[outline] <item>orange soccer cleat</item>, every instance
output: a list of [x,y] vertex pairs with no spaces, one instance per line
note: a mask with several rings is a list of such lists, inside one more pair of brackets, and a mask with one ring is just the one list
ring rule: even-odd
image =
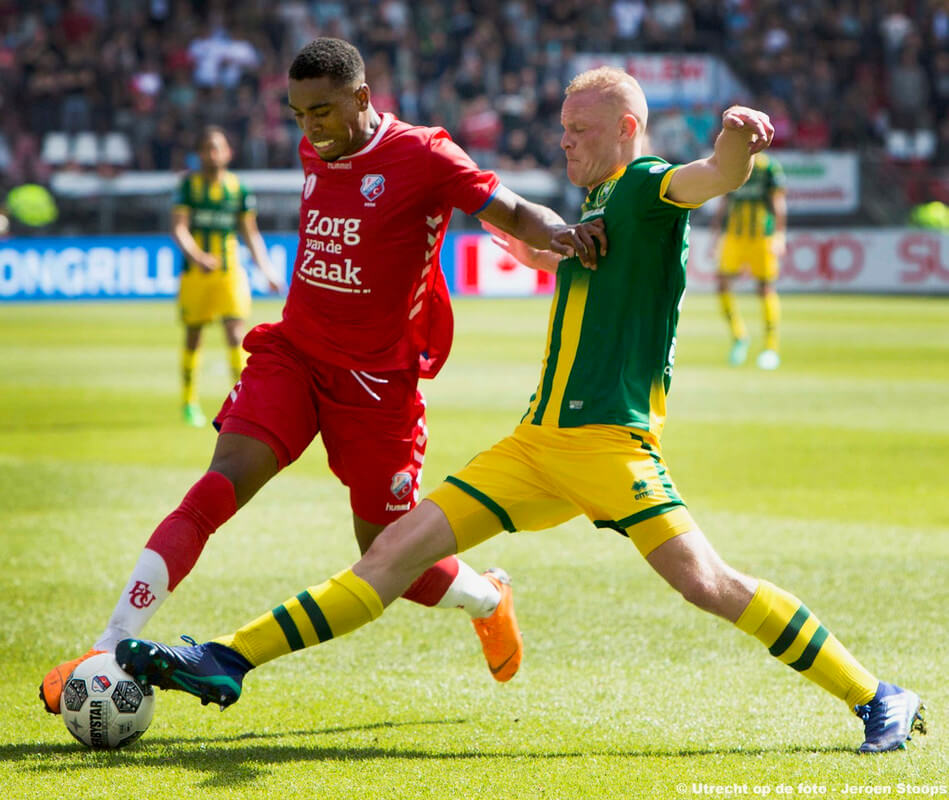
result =
[[47,712],[59,715],[62,690],[65,683],[76,667],[82,662],[93,656],[105,652],[93,648],[83,655],[79,657],[61,664],[49,671],[44,678],[40,688],[39,697],[43,702]]
[[490,568],[483,575],[497,587],[501,595],[500,603],[489,617],[472,619],[473,624],[482,644],[483,651],[492,675],[497,681],[505,682],[511,679],[517,672],[521,663],[523,652],[523,639],[515,616],[510,576],[501,568]]

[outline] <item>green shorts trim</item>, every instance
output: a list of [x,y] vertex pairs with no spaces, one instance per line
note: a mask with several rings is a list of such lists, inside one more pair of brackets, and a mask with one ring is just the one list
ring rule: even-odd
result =
[[445,478],[445,482],[453,485],[478,501],[491,511],[497,516],[505,530],[512,533],[518,531],[507,512],[497,503],[485,494],[469,484],[453,476],[450,475]]

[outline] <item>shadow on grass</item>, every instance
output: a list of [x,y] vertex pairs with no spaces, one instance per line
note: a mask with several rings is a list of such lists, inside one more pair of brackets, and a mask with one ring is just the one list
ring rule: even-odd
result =
[[64,759],[69,757],[68,768],[70,772],[127,766],[136,769],[173,766],[208,775],[199,785],[205,788],[242,786],[251,783],[267,771],[267,766],[288,763],[339,761],[348,762],[387,760],[515,760],[609,757],[650,759],[657,758],[738,755],[756,757],[772,753],[795,754],[855,754],[853,748],[842,746],[806,747],[801,745],[760,748],[722,747],[612,750],[582,749],[572,750],[487,752],[475,751],[441,751],[383,746],[351,746],[289,745],[282,742],[293,736],[314,736],[424,726],[465,724],[465,719],[373,723],[317,729],[263,733],[249,732],[233,736],[207,737],[150,737],[124,751],[88,751],[72,743],[49,745],[25,744],[0,745],[0,762],[15,762],[20,770],[37,774],[57,773],[65,769]]

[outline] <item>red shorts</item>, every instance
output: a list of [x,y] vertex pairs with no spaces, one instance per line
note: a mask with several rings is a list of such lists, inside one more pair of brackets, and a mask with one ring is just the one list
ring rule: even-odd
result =
[[416,505],[427,437],[424,398],[418,390],[418,368],[372,373],[318,362],[295,349],[274,325],[258,325],[247,334],[242,345],[251,354],[239,381],[229,394],[213,423],[221,433],[237,433],[261,440],[274,451],[281,469],[299,457],[317,434],[321,432],[331,470],[350,491],[350,505],[357,516],[373,524],[387,524]]

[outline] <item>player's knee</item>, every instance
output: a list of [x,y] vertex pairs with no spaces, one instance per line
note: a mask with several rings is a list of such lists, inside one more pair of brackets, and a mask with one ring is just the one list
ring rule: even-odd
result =
[[721,594],[720,583],[712,573],[703,572],[690,574],[681,580],[676,587],[684,599],[691,604],[703,610],[713,613],[718,613]]
[[424,508],[417,507],[387,526],[373,541],[363,556],[364,563],[390,571],[409,574],[419,574],[442,558],[454,552],[451,548],[446,549],[442,533],[437,524],[437,519]]

